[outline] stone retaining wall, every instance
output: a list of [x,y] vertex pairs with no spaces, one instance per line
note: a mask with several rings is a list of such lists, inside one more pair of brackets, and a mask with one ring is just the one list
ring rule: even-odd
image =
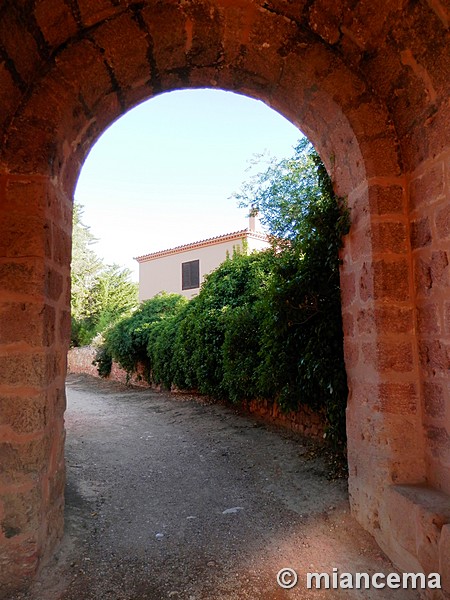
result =
[[[68,364],[67,373],[82,373],[91,375],[96,377],[100,377],[98,373],[97,368],[93,363],[96,353],[95,348],[89,346],[78,348],[71,348],[68,353]],[[107,379],[125,384],[129,384],[140,387],[150,387],[146,381],[138,376],[134,375],[129,379],[125,370],[121,368],[118,364],[113,362],[110,375]]]
[[[314,438],[323,438],[325,430],[325,417],[323,412],[315,412],[307,406],[300,407],[298,411],[283,413],[277,405],[267,400],[252,400],[241,405],[245,411],[255,415],[267,422],[274,423],[295,432]],[[98,377],[97,369],[92,363],[95,357],[96,350],[90,346],[70,349],[68,353],[68,373],[83,373]],[[126,372],[113,362],[111,373],[108,379],[110,380],[142,387],[151,387],[146,381],[134,375],[128,382]]]

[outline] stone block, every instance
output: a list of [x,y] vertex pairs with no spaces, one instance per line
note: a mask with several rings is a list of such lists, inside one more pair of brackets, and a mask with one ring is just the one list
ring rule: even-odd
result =
[[312,30],[324,40],[328,44],[335,44],[341,37],[340,25],[343,18],[343,7],[339,4],[334,4],[329,11],[327,0],[315,0],[310,9],[309,10],[309,20]]
[[2,291],[9,292],[26,296],[36,297],[42,299],[44,292],[44,273],[45,267],[43,261],[39,259],[25,258],[20,259],[10,259],[4,260],[0,259],[0,279],[2,283]]
[[450,368],[450,344],[447,344],[443,341],[435,339],[421,339],[419,342],[419,358],[422,368],[429,374],[434,376],[437,374],[447,375]]
[[392,537],[407,553],[413,557],[416,555],[416,534],[414,514],[414,506],[411,500],[407,495],[400,493],[396,486],[391,486],[387,488],[383,497],[383,512],[387,520],[384,526],[390,532]]
[[417,311],[417,328],[420,334],[427,334],[440,333],[440,328],[439,315],[438,308],[436,304],[429,303],[418,306]]
[[406,227],[404,223],[400,222],[382,222],[378,223],[372,223],[370,232],[371,248],[373,253],[382,253],[389,252],[395,254],[405,254],[407,251],[407,242]]
[[354,273],[345,273],[341,271],[340,276],[340,286],[343,309],[350,306],[354,302],[356,298],[356,277]]
[[374,366],[378,370],[382,372],[391,372],[406,373],[411,372],[413,365],[413,350],[410,342],[402,341],[380,340],[373,343],[362,343],[362,350],[363,358],[366,364]]
[[3,535],[8,539],[14,538],[15,536],[32,533],[38,529],[40,525],[41,513],[41,503],[42,499],[37,487],[33,488],[25,492],[2,494],[3,512],[1,519],[0,528]]
[[378,215],[399,214],[403,214],[405,209],[405,193],[404,188],[399,185],[393,185],[386,187],[378,185],[373,185],[369,187],[369,199],[370,213]]
[[75,19],[71,11],[67,10],[67,6],[64,0],[54,0],[50,6],[44,2],[37,3],[34,9],[36,20],[47,42],[53,47],[57,47],[67,39],[73,37],[77,32],[78,27]]
[[47,524],[45,546],[51,551],[62,538],[64,531],[64,504],[62,500],[55,504],[48,513],[46,524]]
[[[442,557],[445,553],[447,548],[448,523],[450,523],[450,497],[444,493],[440,491],[425,485],[398,485],[387,488],[383,500],[383,512],[389,520],[389,527],[391,535],[390,546],[387,550],[396,555],[396,561],[400,568],[407,571],[428,573],[433,572],[441,574],[449,569],[442,569]],[[397,543],[406,550],[407,554],[403,554],[395,547]]]
[[2,128],[7,124],[8,115],[14,112],[14,108],[19,101],[21,94],[20,86],[19,82],[15,82],[11,74],[4,63],[0,64],[0,88],[2,91],[2,111],[0,114],[0,127]]
[[55,309],[48,305],[40,303],[20,302],[0,302],[0,322],[1,340],[3,344],[9,344],[23,342],[33,347],[50,346],[53,344],[55,336]]
[[352,314],[348,312],[343,312],[342,317],[343,326],[343,330],[344,336],[352,337],[354,335],[355,329],[354,323],[354,319]]
[[429,296],[432,286],[431,261],[427,259],[422,257],[418,257],[414,262],[414,268],[415,284],[416,294],[424,296]]
[[[156,65],[164,64],[167,71],[179,69],[186,69],[188,65],[188,58],[190,54],[196,50],[193,49],[194,39],[194,19],[182,11],[177,10],[177,6],[169,3],[163,3],[156,11],[153,7],[147,6],[143,8],[142,13],[143,18],[153,41],[153,57]],[[164,25],[169,20],[174,25],[170,34]]]
[[46,271],[45,288],[45,292],[49,299],[56,301],[60,299],[63,289],[63,275],[55,269],[49,268]]
[[59,318],[59,330],[60,342],[64,344],[68,344],[70,339],[71,331],[71,313],[68,311],[61,311]]
[[[58,61],[58,72],[62,79],[70,90],[75,84],[77,88],[78,97],[82,97],[86,113],[92,111],[99,106],[100,100],[105,98],[105,91],[111,91],[112,84],[108,70],[102,56],[101,50],[92,41],[84,40],[75,47],[69,45],[59,54]],[[74,83],[74,73],[77,73],[77,79]]]
[[121,89],[125,89],[146,84],[155,76],[156,62],[151,60],[151,42],[147,31],[139,26],[138,11],[124,14],[112,21],[106,21],[94,32],[94,37],[99,47],[103,49],[105,58],[114,73],[114,77]]
[[450,462],[450,434],[444,426],[426,426],[425,431],[426,439],[428,443],[428,448],[433,456],[438,459],[442,460],[446,462]]
[[409,268],[406,260],[401,260],[389,261],[383,259],[370,262],[365,262],[361,270],[360,279],[359,283],[361,300],[366,301],[370,299],[378,299],[396,301],[405,301],[409,299]]
[[55,187],[55,181],[41,177],[30,175],[10,175],[4,177],[5,185],[5,191],[0,210],[8,214],[27,221],[38,220],[50,228],[52,224],[58,223],[71,227],[71,204]]
[[383,383],[379,385],[379,393],[378,398],[375,402],[375,408],[381,412],[400,415],[413,415],[417,414],[418,404],[418,395],[415,383]]
[[34,475],[46,469],[49,458],[51,442],[49,435],[45,434],[38,438],[31,441],[25,441],[21,443],[15,442],[4,442],[0,443],[0,454],[1,458],[0,469],[0,484],[9,485],[24,481],[27,475]]
[[[20,79],[23,87],[26,83],[30,83],[35,74],[40,62],[39,48],[36,40],[29,29],[21,27],[20,21],[21,17],[19,12],[11,11],[4,11],[2,15],[2,52],[14,66],[14,70],[16,74],[16,79]],[[20,43],[17,42],[18,30],[20,33]]]
[[438,235],[440,239],[446,240],[450,238],[450,207],[446,206],[438,211],[436,215],[436,228]]
[[47,393],[43,392],[35,395],[20,396],[6,395],[0,395],[0,424],[11,427],[16,434],[28,434],[36,432],[42,432],[48,424],[49,414],[49,404],[53,400],[52,396],[48,397]]
[[366,163],[366,167],[368,176],[372,175],[396,178],[400,176],[402,171],[399,162],[399,158],[397,150],[388,132],[384,132],[384,135],[381,135],[374,139],[360,140],[360,148],[363,154],[369,159]]
[[10,600],[15,597],[15,592],[26,591],[31,583],[32,578],[36,573],[38,567],[39,557],[39,547],[35,536],[19,536],[10,539],[0,546],[0,571],[2,578],[2,585],[0,591],[0,598],[3,600]]
[[371,232],[365,226],[357,230],[352,229],[348,237],[348,241],[350,245],[351,251],[352,260],[356,262],[362,258],[370,256],[372,253],[372,243],[370,234]]
[[71,236],[64,230],[53,223],[49,229],[51,233],[51,254],[50,254],[57,265],[63,268],[67,268],[71,261],[72,247],[72,243]]
[[411,181],[410,190],[410,205],[412,209],[417,209],[430,204],[441,198],[444,193],[444,166],[442,162],[438,162],[433,165],[423,174]]
[[360,344],[347,337],[344,340],[344,355],[347,371],[357,366],[359,362],[360,358]]
[[419,220],[411,222],[411,231],[410,238],[411,246],[413,250],[427,246],[431,244],[432,240],[432,236],[430,224],[428,217],[425,217]]
[[435,572],[439,572],[439,547],[442,528],[445,523],[450,523],[450,498],[446,497],[440,502],[436,504],[432,503],[418,504],[416,507],[416,531],[417,557],[425,573]]
[[444,305],[444,328],[445,334],[450,335],[450,302],[445,302]]
[[449,257],[447,252],[443,250],[439,250],[432,253],[431,258],[430,271],[432,283],[433,287],[448,287],[450,284],[450,278]]
[[65,480],[65,468],[63,462],[56,470],[55,472],[50,475],[49,482],[49,502],[51,506],[57,506],[63,503]]
[[412,309],[404,307],[398,307],[392,304],[388,306],[380,306],[370,307],[359,310],[357,317],[358,332],[361,334],[373,334],[376,332],[379,334],[402,334],[412,332],[413,326]]
[[442,384],[437,383],[430,381],[424,381],[423,386],[425,411],[428,416],[434,418],[442,418],[445,414],[445,405],[444,390]]
[[45,387],[48,383],[47,377],[48,371],[48,359],[45,353],[39,352],[27,352],[10,352],[5,355],[0,355],[0,385],[31,388],[39,389]]
[[116,2],[111,2],[108,0],[77,0],[78,14],[80,22],[80,25],[87,26],[91,26],[102,21],[113,17],[120,9]]

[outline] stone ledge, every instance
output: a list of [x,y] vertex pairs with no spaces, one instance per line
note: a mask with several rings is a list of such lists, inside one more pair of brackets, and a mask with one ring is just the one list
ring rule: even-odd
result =
[[386,535],[385,548],[389,555],[400,568],[407,571],[430,573],[435,572],[440,573],[444,592],[450,593],[450,496],[440,491],[425,485],[396,485],[387,489],[385,493],[383,510],[385,519],[383,528]]

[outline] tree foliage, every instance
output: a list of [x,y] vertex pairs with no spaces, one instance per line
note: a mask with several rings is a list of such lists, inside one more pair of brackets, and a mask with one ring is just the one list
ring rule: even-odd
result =
[[301,402],[315,407],[325,406],[328,416],[330,436],[340,439],[345,438],[345,410],[347,395],[347,387],[343,353],[343,342],[339,280],[339,252],[343,237],[349,230],[349,215],[344,202],[335,196],[330,179],[321,160],[309,142],[304,138],[297,146],[293,157],[279,161],[272,160],[266,170],[253,177],[236,196],[241,204],[259,212],[263,223],[270,232],[276,257],[267,294],[260,354],[262,359],[257,371],[261,395],[277,398],[278,403],[285,408],[294,408]]
[[279,160],[271,158],[266,161],[266,168],[255,175],[242,185],[241,190],[233,195],[241,207],[246,207],[252,212],[259,214],[261,221],[272,237],[273,245],[288,248],[295,246],[297,252],[305,253],[321,239],[332,236],[329,240],[329,252],[322,252],[320,259],[336,264],[338,260],[337,250],[341,247],[342,236],[348,231],[349,223],[348,213],[342,200],[334,194],[331,181],[319,156],[312,145],[306,138],[302,138],[295,148],[293,156]]
[[92,289],[102,268],[102,262],[91,247],[97,242],[89,227],[83,224],[82,219],[83,210],[81,206],[75,204],[73,208],[72,258],[71,267],[71,292],[72,290],[71,303],[72,317],[78,321],[82,321],[88,314],[88,307]]
[[72,328],[71,343],[76,346],[89,344],[96,335],[103,332],[122,317],[130,313],[138,304],[138,285],[130,280],[131,271],[116,264],[106,266],[90,246],[98,242],[91,232],[89,227],[82,223],[82,207],[75,203],[73,217],[73,234],[71,276],[72,290],[71,294]]

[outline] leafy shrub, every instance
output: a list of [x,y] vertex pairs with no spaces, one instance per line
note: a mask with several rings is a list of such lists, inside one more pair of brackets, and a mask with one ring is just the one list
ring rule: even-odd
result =
[[165,388],[170,389],[174,380],[173,367],[173,345],[179,321],[177,315],[173,315],[153,323],[149,333],[148,343],[147,347],[151,380],[154,384],[162,384]]
[[[192,316],[195,320],[192,326],[192,330],[195,346],[191,359],[199,391],[212,396],[236,399],[247,396],[243,394],[238,394],[236,384],[231,373],[233,361],[230,355],[228,360],[224,360],[224,349],[234,347],[233,356],[237,356],[238,350],[243,353],[251,351],[244,338],[239,336],[243,331],[234,331],[238,313],[251,312],[253,306],[262,299],[270,270],[272,258],[271,252],[262,252],[249,255],[237,254],[228,259],[206,278],[201,290]],[[257,331],[253,331],[253,340],[258,338]]]
[[96,354],[92,364],[97,366],[97,370],[100,376],[101,377],[105,378],[109,376],[111,372],[113,360],[112,356],[107,347],[103,345],[97,348]]
[[339,279],[339,250],[342,245],[342,238],[349,230],[349,215],[344,202],[334,195],[331,182],[321,161],[307,140],[303,140],[298,146],[294,157],[271,165],[265,173],[259,174],[240,196],[241,201],[262,210],[262,220],[269,227],[276,256],[266,297],[260,354],[261,360],[257,376],[260,394],[277,400],[278,404],[285,409],[294,409],[300,404],[307,404],[314,408],[325,407],[328,421],[328,434],[335,442],[345,441],[345,410],[348,393],[343,355],[343,341]]
[[196,334],[196,316],[198,300],[198,296],[191,299],[189,303],[180,313],[177,320],[175,336],[173,346],[172,371],[174,385],[181,389],[198,389],[198,383],[196,373],[195,364],[193,358],[197,343]]
[[153,324],[161,320],[175,315],[187,302],[186,298],[177,294],[168,294],[162,293],[143,303],[131,316],[120,321],[105,333],[105,345],[114,360],[130,375],[136,372],[140,364],[144,369],[144,377],[150,381],[150,363],[147,348]]
[[261,348],[261,326],[262,318],[261,302],[257,301],[252,304],[248,303],[244,305],[230,309],[225,314],[225,333],[222,351],[223,368],[224,372],[223,385],[227,392],[229,399],[233,402],[256,398],[259,394],[258,377],[258,372],[261,362],[260,354]]

